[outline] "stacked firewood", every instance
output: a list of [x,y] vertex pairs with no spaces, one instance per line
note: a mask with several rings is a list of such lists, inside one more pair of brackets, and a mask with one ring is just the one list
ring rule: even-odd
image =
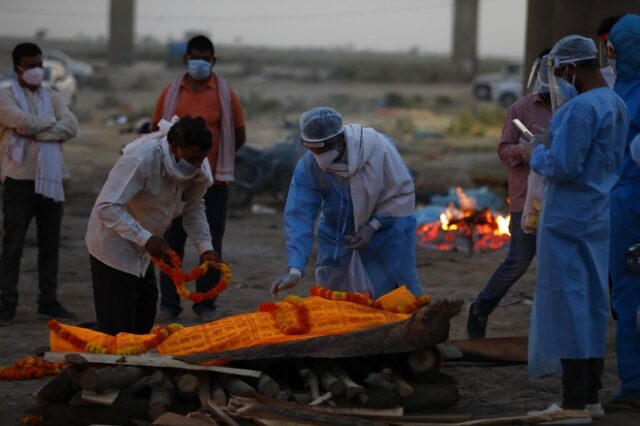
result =
[[[435,346],[447,340],[450,319],[460,311],[461,301],[441,301],[429,307],[423,307],[405,321],[343,335],[321,336],[310,339],[243,349],[219,354],[197,354],[177,359],[167,356],[151,355],[129,356],[68,353],[47,353],[45,358],[50,361],[66,361],[70,366],[33,395],[41,405],[46,425],[132,424],[132,420],[163,422],[166,416],[194,412],[204,412],[219,424],[259,424],[259,418],[287,418],[295,424],[308,422],[309,410],[323,410],[347,407],[367,410],[396,409],[406,412],[448,408],[456,404],[459,398],[456,382],[440,372],[442,358]],[[277,407],[285,403],[279,414],[265,413],[262,406]],[[341,424],[328,421],[315,424]]]

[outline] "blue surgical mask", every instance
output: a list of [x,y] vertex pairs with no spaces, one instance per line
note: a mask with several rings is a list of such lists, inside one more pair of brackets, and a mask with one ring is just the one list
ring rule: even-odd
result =
[[198,59],[192,59],[188,61],[188,73],[193,79],[198,80],[205,80],[209,78],[211,74],[212,64],[206,60]]
[[198,170],[198,168],[189,162],[183,159],[179,159],[176,163],[176,167],[179,171],[185,175],[185,177],[195,175],[195,174]]
[[559,79],[558,82],[559,87],[562,93],[566,99],[565,102],[571,99],[579,94],[578,90],[576,89],[574,85],[563,79]]

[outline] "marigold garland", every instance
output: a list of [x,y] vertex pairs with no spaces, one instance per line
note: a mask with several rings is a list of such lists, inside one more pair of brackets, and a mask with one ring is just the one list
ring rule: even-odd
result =
[[[171,266],[159,258],[152,257],[153,263],[158,266],[161,272],[170,277],[174,284],[177,292],[182,298],[190,300],[197,303],[215,298],[226,288],[231,281],[232,276],[230,268],[225,264],[220,262],[216,263],[205,262],[185,274],[183,272],[181,260],[179,256],[172,250],[168,251]],[[216,286],[206,292],[191,292],[186,288],[185,283],[195,280],[206,273],[209,267],[217,268],[221,273],[221,277]]]
[[367,294],[331,290],[320,286],[315,286],[310,289],[312,295],[335,301],[346,301],[372,307],[376,309],[384,310],[389,312],[410,314],[424,305],[431,303],[431,297],[427,295],[424,295],[417,298],[410,305],[404,306],[398,306],[386,307],[381,303],[377,301],[373,301]]
[[304,300],[297,296],[287,296],[284,301],[292,305],[293,304],[296,321],[291,321],[288,315],[283,312],[275,303],[260,303],[258,311],[261,312],[268,312],[271,314],[279,328],[285,335],[300,335],[307,334],[310,329],[310,325],[308,308],[304,304]]
[[28,356],[20,360],[15,361],[13,366],[5,368],[0,367],[0,380],[25,380],[34,378],[38,379],[47,376],[53,376],[58,374],[66,365],[66,363],[56,363],[47,361],[38,356]]
[[40,425],[44,424],[43,416],[37,415],[33,415],[31,416],[25,416],[19,419],[19,424],[24,425]]
[[93,343],[89,343],[85,340],[62,328],[58,321],[53,319],[48,322],[49,329],[57,334],[64,340],[81,350],[88,352],[100,354],[133,355],[139,355],[157,347],[167,338],[172,334],[183,328],[180,324],[174,323],[167,326],[154,326],[151,331],[155,336],[151,339],[139,345],[123,348],[116,349],[113,347],[105,347],[101,345]]

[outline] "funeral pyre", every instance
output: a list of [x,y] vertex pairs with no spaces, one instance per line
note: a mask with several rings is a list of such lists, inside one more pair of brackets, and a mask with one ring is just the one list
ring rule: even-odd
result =
[[499,249],[510,241],[509,224],[510,217],[493,213],[489,208],[477,210],[475,199],[466,195],[462,188],[456,187],[458,203],[457,207],[452,201],[440,216],[439,220],[429,222],[419,225],[417,233],[418,245],[424,248],[445,251],[458,251],[466,253],[477,251],[486,251]]
[[[383,300],[367,304],[352,293],[342,293],[331,300],[314,296],[302,300],[308,311],[307,335],[277,335],[269,333],[288,322],[302,319],[296,312],[301,302],[289,306],[285,301],[277,304],[282,318],[267,310],[227,318],[175,331],[153,350],[141,355],[123,355],[122,348],[127,345],[139,345],[151,337],[134,335],[108,336],[90,330],[59,324],[52,333],[52,351],[46,354],[47,360],[68,363],[66,368],[33,396],[41,403],[45,424],[70,426],[84,424],[134,424],[134,419],[155,424],[265,424],[266,419],[286,421],[296,424],[392,424],[407,418],[405,412],[447,408],[456,404],[459,398],[456,381],[440,372],[442,358],[434,346],[447,340],[450,319],[459,313],[463,301],[441,300],[432,304],[428,298],[413,299],[409,304],[395,303],[410,295],[403,287],[392,306]],[[108,353],[65,350],[80,342],[90,348],[103,347]],[[336,333],[332,330],[354,324],[352,331]],[[229,332],[224,341],[219,334]],[[386,415],[395,420],[383,421]]]

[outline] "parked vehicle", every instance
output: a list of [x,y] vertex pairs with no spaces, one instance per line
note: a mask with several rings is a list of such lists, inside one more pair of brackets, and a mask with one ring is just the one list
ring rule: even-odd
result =
[[505,82],[509,81],[513,82],[522,80],[522,76],[523,68],[521,64],[517,63],[507,63],[501,71],[493,73],[486,73],[477,75],[472,82],[472,93],[475,98],[479,100],[488,101],[496,100],[495,92],[496,86]]
[[64,64],[68,71],[79,81],[84,81],[93,75],[93,68],[90,64],[72,58],[60,50],[48,49],[43,52],[43,58],[46,59],[56,60]]
[[[67,69],[63,63],[59,61],[50,59],[43,59],[44,76],[42,83],[45,87],[50,87],[57,91],[61,95],[67,106],[72,107],[75,102],[77,94],[77,83],[73,75]],[[11,81],[15,79],[13,68],[5,72],[0,79],[0,88],[9,87]]]
[[506,109],[524,94],[521,78],[513,78],[494,84],[493,91],[492,100]]

